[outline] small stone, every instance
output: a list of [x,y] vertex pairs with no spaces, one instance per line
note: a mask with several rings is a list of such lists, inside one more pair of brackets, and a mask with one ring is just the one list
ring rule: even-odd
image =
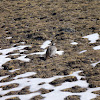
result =
[[52,13],[52,15],[56,15],[56,13]]

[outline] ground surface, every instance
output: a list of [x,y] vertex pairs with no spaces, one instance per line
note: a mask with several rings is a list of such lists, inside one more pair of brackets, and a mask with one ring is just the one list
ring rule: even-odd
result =
[[[14,79],[11,79],[15,77],[18,75],[23,74],[27,72],[34,72],[38,73],[32,76],[29,76],[29,78],[48,78],[59,75],[65,76],[81,70],[81,71],[83,71],[78,74],[86,77],[82,77],[82,79],[78,80],[76,76],[69,76],[65,78],[60,79],[58,78],[47,83],[55,87],[60,85],[64,82],[71,82],[75,81],[79,82],[81,80],[86,80],[86,84],[88,84],[88,86],[83,87],[79,85],[79,86],[76,85],[69,88],[66,88],[59,91],[77,93],[79,93],[87,91],[93,88],[96,91],[90,90],[95,94],[96,94],[100,95],[100,89],[96,90],[97,87],[100,87],[100,63],[96,64],[95,68],[90,64],[95,63],[100,61],[100,50],[94,50],[93,47],[100,45],[100,39],[93,43],[88,43],[90,42],[87,38],[81,38],[90,34],[96,33],[100,34],[100,0],[0,0],[0,46],[1,50],[9,48],[14,47],[14,51],[8,52],[7,57],[10,58],[7,62],[2,65],[4,69],[0,69],[0,77],[4,76],[9,75],[9,77],[1,79],[1,83],[9,82],[10,82]],[[46,60],[46,61],[38,55],[28,55],[31,53],[37,52],[41,52],[42,51],[41,46],[46,40],[51,40],[53,39],[56,43],[56,47],[57,45],[58,50],[63,50],[65,54],[61,55],[58,55],[52,58]],[[9,91],[5,94],[0,94],[1,100],[5,96],[29,94],[33,93],[33,91],[29,91],[29,88],[27,84],[26,86],[19,90],[13,91]],[[53,88],[48,89],[44,89],[44,87],[40,87],[42,88],[36,91],[40,91],[42,95],[38,94],[37,94],[30,100],[40,100],[42,99],[47,96],[42,94],[47,94],[50,92],[54,91]],[[65,100],[84,100],[87,98],[83,99],[79,97],[82,95],[73,94],[68,96],[66,94]],[[20,85],[15,82],[13,85],[8,85],[4,86],[1,84],[0,89],[7,90],[11,89]],[[28,51],[19,52],[21,53],[17,55],[10,55],[15,53],[19,53],[18,49],[20,45],[28,45],[24,48],[25,47],[21,48]],[[14,60],[24,54],[29,54],[25,57],[28,58],[24,61],[20,60]],[[20,98],[15,96],[10,99],[6,98],[9,100],[19,100]],[[100,100],[100,96],[96,96],[98,97],[91,99],[94,100]],[[78,43],[79,44],[75,45],[70,44],[74,41]],[[84,50],[88,50],[80,54],[79,52]],[[20,69],[13,72],[9,72],[15,69]],[[41,81],[43,82],[39,83],[41,85],[45,81]],[[4,62],[2,59],[0,63]],[[8,39],[7,38],[7,37],[12,37]],[[0,53],[1,56],[3,54],[1,53]]]

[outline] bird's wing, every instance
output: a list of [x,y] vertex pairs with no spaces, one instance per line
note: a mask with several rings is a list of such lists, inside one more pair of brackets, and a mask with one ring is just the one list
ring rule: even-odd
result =
[[46,51],[46,57],[47,59],[50,55],[50,47],[48,47]]

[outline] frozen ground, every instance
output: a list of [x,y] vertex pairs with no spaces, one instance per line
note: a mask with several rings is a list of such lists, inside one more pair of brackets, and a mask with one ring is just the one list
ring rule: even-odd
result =
[[[17,76],[13,78],[13,80],[8,82],[4,82],[0,83],[0,86],[3,86],[16,83],[19,84],[18,87],[13,88],[8,90],[2,90],[0,87],[0,95],[4,95],[12,91],[18,91],[28,86],[29,86],[29,91],[33,93],[31,93],[26,95],[18,95],[4,96],[0,98],[0,100],[3,100],[14,97],[18,97],[22,100],[28,100],[37,95],[40,95],[44,97],[44,100],[53,100],[57,99],[58,100],[62,100],[66,97],[70,95],[76,95],[80,96],[81,100],[89,100],[96,97],[98,95],[96,94],[91,93],[94,91],[100,90],[100,87],[96,88],[88,88],[88,84],[89,85],[86,81],[87,80],[82,80],[80,79],[85,77],[78,75],[81,71],[77,71],[69,75],[61,76],[56,76],[48,78],[26,78],[33,75],[37,73],[31,72],[27,72],[23,74],[19,75],[17,75]],[[75,76],[77,79],[77,81],[69,82],[65,82],[63,83],[59,86],[55,86],[48,84],[51,82],[56,79],[65,77],[69,77],[67,76]],[[88,89],[84,92],[78,93],[66,92],[60,91],[67,88],[75,87],[73,86],[79,86],[83,88],[84,88]],[[42,94],[39,92],[37,91],[41,89],[41,88],[45,89],[54,90],[51,92],[46,94]],[[6,78],[4,77],[9,77],[7,76],[3,77],[5,76],[1,77],[1,79]],[[42,83],[44,82],[44,84],[40,85],[38,84]]]
[[[0,83],[0,87],[16,83],[18,86],[14,88],[6,90],[2,90],[4,89],[0,88],[0,94],[1,95],[0,100],[5,100],[9,98],[16,97],[20,98],[22,100],[29,100],[33,97],[39,95],[40,95],[45,98],[42,100],[62,100],[68,96],[73,95],[81,96],[80,97],[81,100],[90,100],[94,98],[99,95],[93,93],[93,91],[95,91],[100,90],[100,87],[93,88],[89,88],[88,85],[89,85],[86,80],[82,80],[81,78],[86,78],[84,77],[79,75],[80,72],[82,72],[82,70],[80,71],[76,71],[71,74],[62,76],[55,76],[48,78],[30,78],[28,77],[33,76],[37,74],[38,73],[32,72],[28,72],[18,75],[12,78],[14,79],[8,82],[4,82]],[[24,45],[26,44],[22,42],[20,45],[15,47],[13,46],[9,48],[5,49],[0,49],[0,54],[1,52],[0,59],[0,68],[2,68],[2,65],[11,60],[10,55],[21,55],[17,58],[13,60],[18,60],[26,62],[30,62],[31,59],[25,57],[29,55],[33,55],[35,54],[40,55],[40,56],[45,54],[46,50],[46,48],[50,45],[51,41],[52,40],[47,40],[42,44],[40,48],[44,49],[40,52],[35,52],[28,54],[24,54],[24,51],[27,51],[23,49],[26,47],[31,47],[31,45]],[[55,80],[61,78],[68,77],[70,76],[74,76],[78,79],[76,81],[68,82],[64,82],[60,85],[58,86],[54,86],[50,84],[49,83]],[[64,89],[73,87],[75,86],[80,86],[82,88],[86,88],[86,91],[84,92],[75,93],[63,91]],[[17,95],[4,95],[12,91],[19,91],[28,86],[29,86],[29,94]],[[83,37],[83,38],[87,38],[90,42],[88,43],[94,43],[99,39],[99,35],[98,33],[94,33]],[[41,88],[49,90],[54,90],[50,92],[49,93],[43,94],[40,92],[39,91]],[[98,61],[94,63],[91,63],[91,67],[95,67],[96,65],[96,64],[100,63],[100,61]],[[93,50],[99,50],[100,48],[99,44],[98,46],[93,46]],[[82,54],[86,52],[88,52],[88,47],[87,50],[83,50],[79,52],[78,53],[78,54]],[[63,54],[65,52],[63,51],[57,51],[57,53],[59,56]],[[9,75],[5,76],[1,76],[0,79],[1,80],[5,78],[9,77]],[[70,43],[70,45],[77,45],[78,43],[73,41],[73,42]],[[10,73],[14,72],[21,69],[16,69],[14,70],[9,70]],[[9,53],[15,51],[18,50],[18,53],[11,53],[11,54]],[[23,52],[23,54],[20,54],[20,52]],[[45,83],[40,85],[39,85],[40,83]],[[12,39],[10,38],[6,37],[8,38],[6,39]]]

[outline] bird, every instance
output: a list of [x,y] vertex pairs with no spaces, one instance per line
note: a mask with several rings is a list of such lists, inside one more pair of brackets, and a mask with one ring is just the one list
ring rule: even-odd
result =
[[45,58],[46,59],[50,57],[51,57],[55,56],[57,49],[57,47],[56,47],[54,42],[52,41],[51,40],[51,45],[49,46],[48,47],[46,51]]

